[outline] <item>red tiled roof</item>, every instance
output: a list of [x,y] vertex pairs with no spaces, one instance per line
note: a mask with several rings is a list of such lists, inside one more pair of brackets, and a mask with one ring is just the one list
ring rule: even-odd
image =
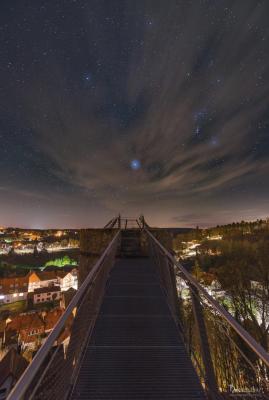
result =
[[6,328],[7,330],[11,330],[19,332],[23,330],[27,330],[27,331],[35,329],[43,328],[44,327],[44,323],[38,313],[32,313],[30,314],[21,314],[14,317],[11,322],[8,323]]
[[44,318],[45,328],[46,331],[49,330],[53,329],[56,324],[61,316],[63,315],[64,311],[65,310],[59,309],[52,310],[47,313]]
[[51,280],[59,278],[64,278],[69,272],[70,271],[65,271],[58,269],[60,270],[46,271],[42,271],[36,272],[36,274],[40,279],[41,280]]
[[55,272],[53,271],[44,272],[46,271],[39,271],[41,272],[36,272],[36,274],[41,281],[52,280],[58,279],[57,278],[57,276]]
[[52,292],[60,292],[61,290],[60,286],[48,286],[44,287],[38,288],[34,290],[34,294],[38,294]]

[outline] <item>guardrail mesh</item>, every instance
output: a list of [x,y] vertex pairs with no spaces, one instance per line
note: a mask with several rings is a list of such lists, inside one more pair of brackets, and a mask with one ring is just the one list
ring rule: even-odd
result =
[[[212,307],[210,303],[186,278],[178,268],[177,263],[173,263],[173,256],[168,256],[158,244],[158,241],[153,239],[148,232],[148,238],[150,242],[151,253],[155,261],[162,284],[167,296],[168,303],[172,311],[200,379],[210,399],[269,399],[269,369],[265,364],[234,330],[221,315]],[[201,308],[201,317],[204,321],[205,333],[198,330],[202,328],[197,325],[197,318],[195,318],[194,299],[198,302]],[[212,361],[215,384],[209,381],[208,371],[206,371],[205,360],[209,367]],[[201,343],[201,334],[206,336],[209,348],[209,354],[203,354],[205,343]]]
[[[69,316],[66,322],[52,347],[48,349],[46,357],[30,382],[25,382],[27,388],[23,395],[15,399],[32,400],[48,400],[65,399],[72,388],[76,377],[85,346],[91,335],[95,322],[103,297],[109,273],[114,263],[118,244],[119,236],[113,245],[96,272],[78,303],[71,311]],[[46,340],[43,345],[46,346]]]

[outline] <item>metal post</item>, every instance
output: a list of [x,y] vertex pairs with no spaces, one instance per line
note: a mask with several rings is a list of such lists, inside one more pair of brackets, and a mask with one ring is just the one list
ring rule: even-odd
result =
[[217,400],[221,399],[219,392],[214,370],[213,364],[210,352],[209,344],[206,329],[203,313],[203,309],[199,300],[199,294],[197,288],[191,285],[191,292],[192,302],[195,319],[198,330],[199,339],[201,347],[201,353],[204,366],[205,370],[205,382],[208,390],[212,399]]
[[177,290],[176,277],[175,271],[174,270],[174,266],[170,261],[170,260],[166,258],[166,260],[170,275],[171,287],[171,292],[172,290],[171,297],[172,299],[174,312],[176,317],[179,322],[180,319],[180,315],[179,298]]

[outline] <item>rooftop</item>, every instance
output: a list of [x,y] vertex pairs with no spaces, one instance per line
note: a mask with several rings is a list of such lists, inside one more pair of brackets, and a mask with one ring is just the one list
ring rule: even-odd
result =
[[38,294],[52,292],[60,292],[61,290],[60,286],[50,286],[46,287],[38,288],[34,290],[34,294]]

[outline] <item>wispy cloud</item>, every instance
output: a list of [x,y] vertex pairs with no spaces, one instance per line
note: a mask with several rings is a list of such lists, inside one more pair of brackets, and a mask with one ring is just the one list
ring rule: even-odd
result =
[[[122,13],[131,25],[135,19],[140,21],[140,28],[137,33],[134,23],[127,37],[123,38],[120,30],[116,31],[114,39],[105,37],[110,45],[109,50],[105,41],[101,43],[91,69],[91,85],[84,81],[82,72],[76,84],[69,85],[66,75],[66,67],[60,62],[51,61],[44,71],[33,79],[28,89],[21,94],[25,105],[25,123],[31,124],[34,134],[32,145],[37,146],[48,161],[48,168],[56,177],[72,186],[85,198],[93,198],[106,209],[116,213],[122,209],[139,213],[143,208],[158,220],[158,212],[167,217],[171,224],[186,222],[187,216],[194,223],[206,218],[211,219],[209,208],[217,209],[220,198],[230,193],[231,214],[238,195],[246,202],[244,190],[251,194],[255,190],[258,199],[269,195],[252,183],[265,181],[269,169],[268,162],[260,146],[263,138],[258,126],[269,106],[269,84],[268,79],[269,61],[266,55],[268,40],[266,32],[268,3],[245,0],[232,2],[197,2],[194,7],[187,2],[147,3],[142,10],[144,25],[141,29],[141,15],[134,4],[126,6]],[[98,38],[99,33],[93,32],[86,37],[85,48]],[[132,159],[140,159],[141,169],[135,172],[129,167]],[[108,64],[101,71],[96,67],[110,62],[111,71]],[[175,218],[179,210],[183,209],[183,215]],[[117,43],[120,37],[122,41],[118,50]],[[198,214],[202,207],[207,212]],[[113,70],[117,77],[113,82]],[[199,196],[201,204],[195,203]]]

